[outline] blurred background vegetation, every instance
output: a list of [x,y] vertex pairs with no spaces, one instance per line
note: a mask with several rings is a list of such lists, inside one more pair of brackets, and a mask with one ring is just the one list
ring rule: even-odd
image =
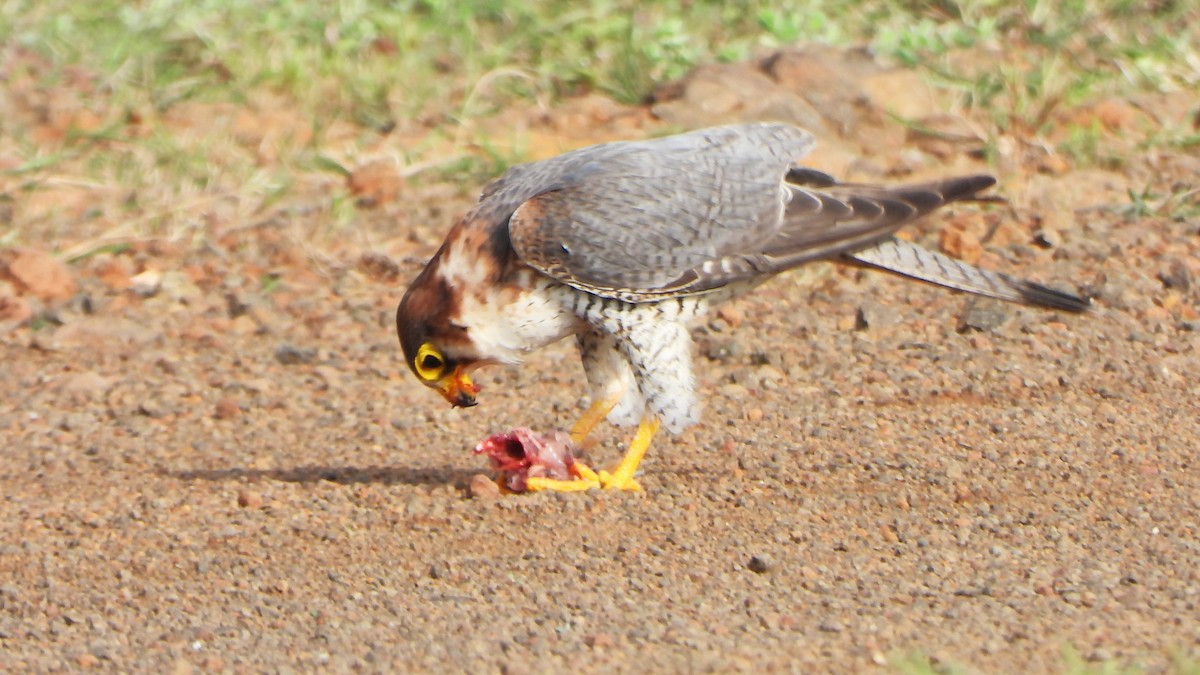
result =
[[[865,45],[882,58],[924,68],[954,81],[970,76],[964,93],[984,106],[1018,83],[1032,98],[1054,92],[1073,99],[1107,89],[1196,87],[1200,9],[1183,0],[971,0],[967,1],[843,0],[716,2],[700,0],[603,0],[586,4],[556,0],[459,2],[451,0],[368,1],[150,0],[144,2],[41,0],[10,0],[4,3],[0,39],[7,47],[32,50],[54,62],[41,84],[49,87],[66,81],[62,68],[82,64],[99,72],[119,104],[164,107],[188,98],[236,100],[259,88],[271,88],[320,118],[350,114],[366,125],[460,108],[469,87],[497,68],[520,72],[510,84],[513,95],[559,97],[597,90],[625,103],[643,100],[657,83],[679,77],[699,63],[743,60],[763,50],[798,44]],[[1001,57],[989,73],[955,73],[951,52],[983,48]],[[1027,70],[1017,83],[1012,69]]]
[[[701,64],[748,59],[782,47],[813,44],[864,47],[885,63],[916,68],[999,131],[1037,136],[1054,121],[1051,111],[1093,99],[1200,88],[1200,7],[1184,0],[822,0],[723,2],[696,0],[503,1],[401,0],[396,2],[271,0],[95,0],[0,0],[0,201],[63,183],[142,188],[122,202],[142,226],[161,222],[215,186],[253,197],[255,211],[294,191],[305,173],[347,174],[347,158],[397,129],[408,139],[397,152],[411,165],[443,152],[437,139],[454,139],[469,152],[442,169],[479,179],[523,158],[519,146],[500,150],[468,122],[532,100],[545,105],[583,94],[601,94],[623,103],[640,103],[658,86]],[[257,132],[215,123],[189,104],[275,109],[290,120],[259,119]],[[1095,130],[1083,126],[1059,137],[1077,166],[1113,164]],[[1199,137],[1195,129],[1148,136],[1144,143],[1195,150]],[[27,227],[48,227],[60,213],[53,208],[25,210]],[[334,221],[350,217],[334,203]],[[146,204],[156,184],[158,208]],[[0,244],[21,236],[0,231]],[[242,138],[238,149],[228,148],[230,136]],[[269,153],[261,136],[274,132]]]

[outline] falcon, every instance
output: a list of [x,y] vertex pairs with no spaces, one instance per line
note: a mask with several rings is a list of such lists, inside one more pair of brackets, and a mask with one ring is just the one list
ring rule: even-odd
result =
[[592,145],[547,160],[514,166],[486,187],[477,204],[451,227],[445,241],[405,294],[397,310],[397,329],[404,356],[415,377],[457,407],[474,406],[480,388],[470,379],[473,370],[489,364],[518,364],[535,349],[574,335],[591,391],[591,404],[571,430],[571,440],[578,444],[605,418],[619,426],[638,426],[625,456],[611,472],[581,468],[573,479],[529,478],[529,490],[641,489],[633,474],[661,426],[675,434],[700,420],[688,323],[716,304],[740,294],[782,272],[819,259],[870,268],[974,294],[1069,312],[1086,312],[1091,303],[1077,296],[967,264],[894,237],[901,227],[952,201],[988,201],[980,192],[996,183],[991,176],[975,175],[894,187],[841,183],[824,173],[795,164],[816,144],[810,132],[785,124],[747,124],[711,128],[657,139]]

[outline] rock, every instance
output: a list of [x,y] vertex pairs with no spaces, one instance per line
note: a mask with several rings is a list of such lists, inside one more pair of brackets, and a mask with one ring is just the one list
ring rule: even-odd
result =
[[222,397],[216,404],[214,410],[214,417],[218,419],[233,419],[239,417],[242,411],[240,406],[237,400],[231,397]]
[[476,474],[471,479],[469,485],[469,491],[473,499],[494,499],[501,496],[501,491],[499,486],[494,480],[483,474]]
[[154,419],[160,419],[169,413],[161,401],[154,399],[147,399],[139,403],[136,410],[137,414]]
[[610,648],[615,646],[616,642],[613,636],[607,633],[596,633],[585,637],[584,642],[587,646],[593,649],[597,649]]
[[111,290],[118,291],[123,291],[130,288],[132,275],[127,258],[104,255],[103,259],[97,261],[91,269],[95,277]]
[[727,304],[720,307],[717,311],[717,316],[721,319],[725,321],[728,326],[735,329],[741,324],[744,319],[744,313],[735,305]]
[[130,284],[129,288],[135,293],[143,297],[149,297],[157,294],[161,286],[163,274],[155,269],[148,269],[133,276],[129,280]]
[[312,363],[316,356],[316,350],[309,348],[301,348],[288,344],[280,345],[276,350],[275,355],[276,360],[281,364],[286,365],[295,365]]
[[0,278],[11,282],[19,294],[28,294],[33,295],[44,301],[61,301],[72,297],[76,292],[77,284],[69,268],[61,261],[47,253],[36,249],[21,248],[0,250]]
[[843,136],[860,127],[875,110],[870,98],[859,84],[862,69],[857,67],[842,54],[835,56],[808,50],[780,51],[764,60],[763,69],[782,89],[799,97]]
[[856,311],[856,330],[864,330],[870,328],[880,328],[894,325],[900,322],[903,316],[898,308],[873,302],[862,304]]
[[241,490],[237,496],[237,503],[240,508],[261,508],[264,503],[263,496],[258,492],[250,490]]
[[653,114],[663,120],[682,127],[695,128],[733,122],[781,121],[794,123],[820,136],[826,125],[817,110],[799,96],[778,84],[751,63],[715,64],[699,67],[683,79],[664,85],[654,92]]
[[974,264],[978,262],[983,253],[983,247],[978,237],[973,233],[960,228],[946,227],[939,232],[939,245],[944,252],[969,264]]
[[732,339],[726,340],[714,340],[705,351],[705,356],[710,360],[724,362],[728,362],[738,358],[744,353],[744,347],[739,341]]
[[1034,245],[1045,249],[1056,248],[1062,246],[1062,237],[1058,230],[1047,228],[1043,228],[1034,232],[1032,241]]
[[1186,264],[1182,261],[1178,259],[1173,259],[1166,269],[1159,272],[1157,277],[1162,283],[1167,288],[1178,290],[1185,293],[1191,288],[1192,282],[1191,273]]
[[397,169],[396,163],[390,160],[376,160],[356,167],[347,177],[347,187],[351,193],[357,197],[358,206],[369,208],[377,207],[392,201],[403,191],[405,184]]
[[974,330],[985,332],[992,332],[1001,327],[1012,317],[1006,307],[998,300],[980,298],[972,300],[963,316],[959,326],[959,331]]
[[747,568],[751,571],[758,574],[764,574],[771,570],[774,566],[773,560],[770,556],[763,554],[752,556],[747,564]]

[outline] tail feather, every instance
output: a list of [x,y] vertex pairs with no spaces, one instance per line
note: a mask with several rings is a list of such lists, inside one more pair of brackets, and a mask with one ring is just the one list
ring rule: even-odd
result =
[[1080,313],[1092,309],[1090,301],[1069,293],[1000,273],[981,269],[959,260],[927,250],[906,241],[890,239],[872,247],[844,254],[846,261],[945,287],[984,296],[1023,304]]

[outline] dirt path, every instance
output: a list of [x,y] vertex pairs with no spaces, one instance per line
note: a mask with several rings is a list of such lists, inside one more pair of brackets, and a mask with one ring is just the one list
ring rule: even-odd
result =
[[[480,407],[455,412],[412,380],[399,362],[391,316],[413,266],[390,278],[348,246],[338,253],[349,265],[315,271],[305,248],[264,228],[198,251],[142,246],[73,264],[79,286],[39,331],[20,326],[0,338],[2,464],[0,475],[0,665],[9,670],[257,671],[261,669],[518,672],[778,669],[861,672],[915,652],[993,672],[1035,672],[1061,668],[1065,648],[1082,658],[1166,668],[1174,654],[1200,651],[1200,418],[1198,414],[1200,247],[1196,220],[1121,212],[1127,179],[1117,174],[1068,172],[1007,177],[1016,212],[967,206],[913,229],[915,239],[1023,276],[1093,293],[1105,313],[1081,318],[987,303],[874,274],[815,267],[773,282],[695,330],[707,421],[676,440],[662,436],[643,466],[644,493],[471,499],[467,485],[485,464],[467,452],[478,438],[519,423],[543,429],[570,426],[585,386],[573,348],[560,344],[520,369],[485,371]],[[433,196],[446,219],[387,249],[394,258],[428,256],[465,200]],[[624,438],[606,427],[589,456],[601,465],[618,458]],[[817,160],[843,169],[858,148],[833,137]],[[869,160],[887,172],[900,169],[900,148]],[[138,286],[125,283],[143,268],[164,272]],[[365,218],[364,228],[386,233],[388,218]],[[934,161],[911,172],[916,178],[943,170]],[[987,167],[956,158],[950,170]]]

